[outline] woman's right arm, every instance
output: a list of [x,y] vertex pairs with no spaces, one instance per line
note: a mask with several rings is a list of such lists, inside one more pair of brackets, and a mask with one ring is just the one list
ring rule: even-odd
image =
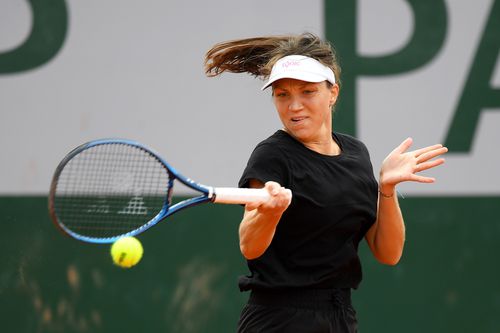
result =
[[270,181],[265,184],[253,178],[250,182],[250,187],[255,188],[266,188],[270,194],[271,198],[267,201],[258,205],[252,204],[246,204],[244,215],[239,227],[240,250],[244,257],[249,260],[259,258],[266,250],[272,241],[277,226],[284,211],[287,209],[291,202],[292,195],[290,190],[283,188],[280,184]]

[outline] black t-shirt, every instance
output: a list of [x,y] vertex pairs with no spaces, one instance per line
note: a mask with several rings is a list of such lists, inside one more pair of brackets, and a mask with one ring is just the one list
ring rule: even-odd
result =
[[323,289],[328,288],[357,288],[362,278],[361,264],[358,255],[358,245],[376,218],[377,206],[377,183],[374,177],[368,151],[363,143],[348,135],[337,133],[331,134],[341,149],[341,154],[336,156],[323,155],[309,149],[281,129],[267,139],[258,144],[251,156],[239,182],[239,187],[248,187],[249,179],[256,179],[262,182],[275,181],[292,190],[292,203],[284,213],[277,227],[273,240],[263,255],[256,259],[247,261],[251,275],[240,278],[239,285],[241,290],[257,289],[276,290],[291,288]]

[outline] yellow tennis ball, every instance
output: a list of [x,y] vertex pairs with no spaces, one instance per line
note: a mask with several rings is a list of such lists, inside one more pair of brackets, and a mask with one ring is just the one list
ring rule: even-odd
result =
[[140,241],[134,237],[123,237],[114,242],[111,248],[111,255],[114,263],[119,266],[125,268],[129,268],[137,264],[141,260],[143,253],[143,249],[142,245]]

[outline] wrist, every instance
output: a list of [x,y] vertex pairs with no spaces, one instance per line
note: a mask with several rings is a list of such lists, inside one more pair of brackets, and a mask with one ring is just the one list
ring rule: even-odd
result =
[[379,189],[379,193],[381,197],[386,198],[392,198],[394,195],[394,191],[389,194],[385,192],[384,192]]
[[380,183],[379,186],[378,191],[381,197],[388,198],[389,198],[393,197],[396,191],[395,186],[393,185],[389,185]]

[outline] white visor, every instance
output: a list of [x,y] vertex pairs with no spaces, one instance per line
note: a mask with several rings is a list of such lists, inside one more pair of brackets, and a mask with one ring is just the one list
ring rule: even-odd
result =
[[276,81],[284,78],[288,78],[300,80],[308,82],[318,82],[327,81],[333,84],[336,84],[335,76],[331,68],[324,65],[315,59],[301,55],[291,55],[279,59],[273,66],[269,79],[262,88],[263,91],[270,86]]

